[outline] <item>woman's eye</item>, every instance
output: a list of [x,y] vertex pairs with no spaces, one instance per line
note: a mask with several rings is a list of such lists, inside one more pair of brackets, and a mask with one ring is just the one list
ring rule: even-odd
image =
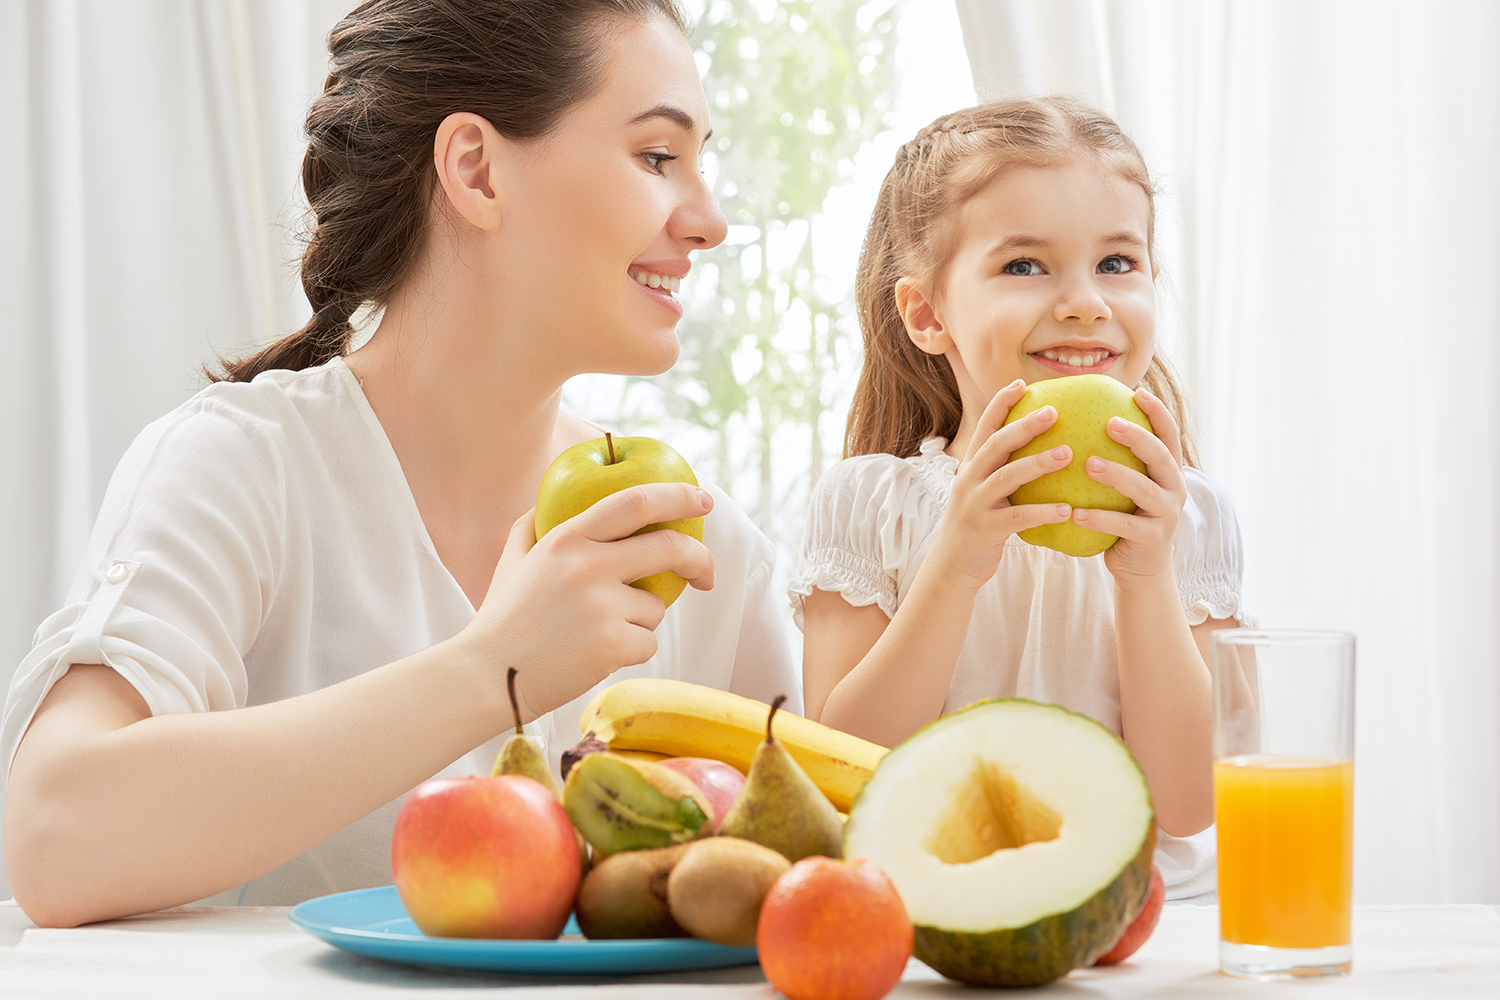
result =
[[1122,255],[1113,255],[1102,259],[1097,268],[1098,273],[1111,274],[1122,274],[1137,269],[1137,262],[1129,257]]
[[1041,267],[1036,261],[1028,259],[1018,259],[1007,264],[1003,269],[1004,274],[1019,276],[1033,276],[1043,273]]
[[662,166],[678,158],[675,156],[662,153],[650,152],[641,154],[643,158],[652,171],[659,174],[663,173]]

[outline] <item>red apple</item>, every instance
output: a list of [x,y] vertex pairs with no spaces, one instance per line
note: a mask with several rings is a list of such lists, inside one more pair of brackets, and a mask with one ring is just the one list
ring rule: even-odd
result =
[[713,810],[713,832],[717,833],[723,819],[745,786],[747,776],[731,765],[714,759],[695,757],[668,757],[657,762],[683,775],[693,782],[706,796]]
[[1094,965],[1109,965],[1121,962],[1137,951],[1151,935],[1158,921],[1164,902],[1164,883],[1159,869],[1153,864],[1150,888],[1144,907],[1135,919],[1131,922],[1111,949],[1095,961]]
[[569,916],[582,873],[579,848],[572,823],[554,794],[534,779],[516,774],[488,777],[431,779],[416,788],[401,805],[392,837],[392,869],[399,896],[413,922],[428,936],[523,939],[557,938]]

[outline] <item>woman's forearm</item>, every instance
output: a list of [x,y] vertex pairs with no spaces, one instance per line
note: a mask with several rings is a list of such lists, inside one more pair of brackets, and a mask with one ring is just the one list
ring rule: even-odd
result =
[[1212,724],[1210,675],[1184,616],[1173,573],[1165,573],[1116,588],[1116,626],[1123,737],[1145,772],[1161,828],[1177,837],[1198,833],[1212,823]]
[[143,717],[145,705],[121,677],[107,667],[74,667],[49,695],[16,755],[8,791],[5,837],[6,865],[17,901],[38,924],[68,926],[191,902],[262,875],[415,786],[514,723],[499,687],[487,680],[494,671],[470,669],[476,651],[452,641],[324,689],[270,704],[228,711]]

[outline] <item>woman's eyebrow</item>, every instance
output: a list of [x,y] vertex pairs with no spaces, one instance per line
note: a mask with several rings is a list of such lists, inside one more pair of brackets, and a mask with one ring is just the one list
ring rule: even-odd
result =
[[[628,123],[632,126],[656,119],[664,119],[673,123],[689,133],[697,132],[697,122],[691,115],[677,106],[661,103],[633,117]],[[703,137],[704,144],[713,135],[711,128]]]

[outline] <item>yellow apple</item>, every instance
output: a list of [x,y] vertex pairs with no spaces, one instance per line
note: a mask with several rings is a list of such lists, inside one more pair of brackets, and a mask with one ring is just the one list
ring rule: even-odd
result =
[[[1075,508],[1104,509],[1134,513],[1136,504],[1111,487],[1089,478],[1083,465],[1091,455],[1144,472],[1146,465],[1124,446],[1107,436],[1107,420],[1118,415],[1151,431],[1151,424],[1134,400],[1131,388],[1105,374],[1086,374],[1045,380],[1032,384],[1008,413],[1006,425],[1050,403],[1058,413],[1055,424],[1009,457],[1012,461],[1066,444],[1073,449],[1071,464],[1019,487],[1009,498],[1012,504],[1067,503]],[[1041,525],[1018,532],[1025,541],[1075,556],[1091,556],[1105,551],[1118,540],[1116,535],[1084,528],[1072,521]]]
[[[559,454],[544,474],[538,492],[535,519],[538,540],[557,525],[589,508],[602,498],[635,485],[659,482],[680,482],[699,485],[692,469],[677,451],[662,441],[647,437],[615,437],[607,433],[604,437],[576,444]],[[687,582],[674,572],[666,571],[635,581],[631,585],[655,594],[669,607],[683,591]],[[664,529],[673,529],[702,542],[704,520],[703,516],[649,524],[634,534]]]

